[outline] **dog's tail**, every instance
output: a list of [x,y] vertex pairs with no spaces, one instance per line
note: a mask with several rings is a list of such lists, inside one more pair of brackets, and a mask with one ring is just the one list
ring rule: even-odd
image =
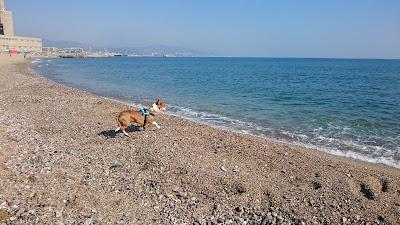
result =
[[114,131],[117,132],[121,129],[121,125],[119,121],[119,120],[118,116],[116,119],[118,126],[118,128]]

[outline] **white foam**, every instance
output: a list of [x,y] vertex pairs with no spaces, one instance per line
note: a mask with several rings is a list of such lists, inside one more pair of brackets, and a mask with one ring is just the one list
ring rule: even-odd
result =
[[[178,111],[170,113],[170,114],[218,128],[235,132],[252,135],[287,144],[293,144],[298,146],[321,151],[331,154],[339,156],[351,158],[372,163],[384,164],[396,168],[400,168],[400,163],[391,156],[386,155],[388,150],[380,146],[364,145],[348,140],[343,140],[336,138],[321,135],[315,136],[316,140],[320,140],[321,145],[311,144],[312,137],[306,135],[301,133],[297,134],[289,131],[281,130],[278,132],[289,137],[294,140],[285,140],[281,138],[275,137],[272,135],[266,135],[269,133],[274,133],[274,129],[263,127],[251,122],[246,122],[211,113],[201,112],[197,112],[188,108],[176,106],[172,107]],[[370,153],[372,155],[367,155],[350,150],[345,150],[334,147],[327,147],[322,144],[332,143],[335,145],[343,144],[347,146],[346,148],[355,149],[362,149]],[[347,133],[350,132],[351,128],[347,127],[342,128],[331,124],[328,126],[334,130],[342,130]],[[320,127],[312,131],[317,134],[325,130],[321,127]]]

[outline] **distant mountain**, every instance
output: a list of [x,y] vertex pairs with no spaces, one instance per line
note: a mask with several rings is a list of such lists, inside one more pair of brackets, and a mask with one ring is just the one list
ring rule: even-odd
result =
[[90,48],[95,47],[92,45],[79,43],[75,42],[63,41],[56,41],[45,39],[43,39],[43,46],[46,47],[66,48],[70,48],[74,47],[81,48]]
[[205,53],[196,50],[185,48],[173,46],[157,45],[149,45],[151,46],[141,47],[135,47],[129,48],[127,49],[131,51],[152,52],[163,52],[167,53],[172,52],[188,53],[199,54],[203,54]]
[[47,39],[43,39],[43,47],[70,48],[74,47],[81,48],[88,50],[90,49],[93,51],[103,51],[105,50],[113,52],[118,52],[124,54],[150,55],[164,55],[185,56],[206,56],[211,54],[191,49],[179,47],[162,45],[153,45],[142,47],[128,47],[124,48],[118,47],[104,47],[74,42],[64,41],[55,41]]

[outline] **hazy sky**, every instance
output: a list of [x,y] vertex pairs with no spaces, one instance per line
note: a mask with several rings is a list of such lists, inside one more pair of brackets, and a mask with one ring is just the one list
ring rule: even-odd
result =
[[221,55],[240,56],[305,57],[341,57],[374,58],[400,58],[400,0],[334,0],[330,1],[314,0],[293,1],[289,0],[270,1],[264,0],[113,0],[6,0],[7,9],[14,11],[15,30],[18,35],[36,36],[54,40],[65,40],[102,46],[125,47],[141,47],[149,45],[164,45],[184,47],[201,51],[217,53]]

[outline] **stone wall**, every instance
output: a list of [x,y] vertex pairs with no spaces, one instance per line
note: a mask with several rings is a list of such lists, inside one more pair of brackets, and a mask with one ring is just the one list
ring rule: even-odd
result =
[[7,52],[10,50],[14,49],[21,53],[26,52],[37,53],[41,53],[42,51],[42,40],[39,38],[20,37],[16,36],[10,36],[0,35],[0,52]]

